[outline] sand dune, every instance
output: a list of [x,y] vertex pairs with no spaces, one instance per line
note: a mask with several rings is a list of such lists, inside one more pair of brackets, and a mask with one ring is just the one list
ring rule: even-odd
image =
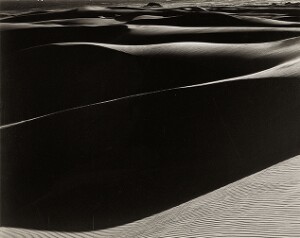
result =
[[103,104],[111,103],[119,101],[126,100],[133,98],[163,93],[171,91],[177,91],[192,88],[209,86],[210,85],[228,83],[241,80],[256,79],[272,79],[291,78],[295,78],[300,77],[299,69],[300,63],[300,59],[295,59],[297,60],[292,60],[269,69],[260,72],[247,75],[240,77],[233,78],[203,83],[185,86],[182,86],[151,91],[139,93],[111,99],[105,101],[101,101],[89,104],[77,106],[56,111],[50,113],[27,119],[2,125],[0,125],[0,129],[4,129],[10,127],[15,126],[37,120],[48,117],[55,116],[55,115],[72,111],[78,110]]
[[34,12],[23,14],[17,14],[0,20],[0,25],[3,48],[8,54],[13,50],[18,50],[29,47],[52,43],[65,42],[90,42],[124,44],[151,44],[168,42],[197,41],[232,43],[250,43],[280,40],[299,36],[299,23],[297,19],[293,22],[290,14],[293,14],[292,10],[280,10],[273,19],[262,15],[268,13],[258,11],[256,16],[249,16],[249,12],[243,12],[241,8],[239,13],[231,13],[221,12],[219,8],[217,11],[211,11],[198,8],[166,8],[154,9],[106,8],[84,8],[54,12],[55,11]]
[[228,185],[222,188],[176,207],[158,214],[152,216],[126,225],[105,230],[76,233],[66,233],[9,228],[1,228],[1,233],[3,238],[14,237],[38,237],[42,238],[61,237],[71,237],[75,238],[84,237],[174,237],[252,237],[298,237],[300,234],[300,220],[299,216],[300,210],[300,157],[298,156],[275,165],[258,173]]
[[250,26],[248,27],[255,26],[299,26],[299,23],[294,23],[276,20],[260,18],[256,17],[245,16],[241,17],[233,16],[223,13],[217,13],[203,12],[202,14],[196,13],[192,13],[181,16],[168,17],[157,19],[150,18],[146,19],[147,18],[141,19],[134,19],[128,22],[130,24],[155,25],[165,25],[186,26]]
[[[123,224],[166,209],[208,192],[299,153],[299,112],[300,108],[298,76],[284,79],[269,78],[256,80],[246,80],[161,93],[70,111],[7,128],[1,130],[1,138],[3,139],[2,160],[3,175],[7,180],[2,189],[7,206],[3,210],[3,214],[6,218],[6,225],[47,229],[47,216],[51,216],[51,225],[48,229],[84,230],[90,229],[89,214],[95,215],[95,227],[100,228]],[[43,215],[37,218],[36,209]],[[17,157],[23,159],[16,162]],[[282,69],[289,68],[283,65]]]
[[[297,191],[298,157],[241,181],[234,182],[284,160],[300,154],[300,50],[300,32],[297,8],[271,7],[210,8],[186,7],[150,8],[146,7],[85,7],[58,11],[44,10],[36,12],[4,14],[0,20],[1,64],[1,174],[2,226],[57,231],[84,231],[114,228],[93,233],[50,233],[13,228],[2,228],[4,236],[118,236],[130,234],[134,237],[198,236],[211,237],[216,234],[221,237],[262,236],[297,236],[299,232],[296,227],[299,219],[290,208],[298,212]],[[266,200],[268,195],[279,200]],[[183,224],[189,224],[188,229],[181,229]],[[286,222],[278,217],[277,213],[286,218]],[[284,200],[283,195],[290,196],[291,200]],[[290,187],[286,184],[288,180],[294,182]],[[215,190],[230,183],[234,183],[216,191]],[[224,213],[215,214],[216,208]],[[262,208],[270,212],[262,214]]]
[[[300,57],[300,51],[298,50],[299,38],[294,38],[277,42],[254,44],[222,44],[186,42],[145,45],[121,45],[86,43],[60,43],[30,48],[18,53],[8,61],[6,68],[11,69],[3,72],[2,86],[4,90],[2,100],[10,109],[2,119],[2,124],[6,124],[24,120],[65,109],[136,94],[187,86],[239,77],[264,71]],[[23,114],[18,109],[28,107]],[[34,90],[25,86],[34,84]],[[29,76],[27,80],[21,80],[25,75]],[[60,57],[59,61],[55,62],[56,57]],[[13,65],[17,65],[17,71]],[[24,98],[21,102],[18,98]],[[235,64],[239,64],[238,69]],[[43,99],[43,95],[48,95]],[[255,64],[251,63],[255,60]],[[287,73],[284,77],[288,77]]]
[[[17,23],[19,24],[5,23],[1,24],[2,31],[1,35],[4,46],[3,50],[5,55],[29,47],[52,43],[65,42],[91,42],[104,43],[127,44],[135,45],[138,44],[148,44],[178,42],[201,42],[224,43],[260,43],[286,39],[300,36],[300,32],[299,28],[291,27],[284,28],[268,27],[254,27],[250,28],[242,27],[187,27],[165,26],[152,26],[130,25],[118,24],[115,20],[105,19],[100,23],[99,19],[88,21],[84,19],[77,24],[82,24],[81,27],[75,24],[77,21],[72,22],[76,25],[70,26],[66,20],[66,26],[61,25],[64,21],[57,22],[51,21],[44,23],[33,24],[29,23]],[[106,25],[111,21],[112,25]]]

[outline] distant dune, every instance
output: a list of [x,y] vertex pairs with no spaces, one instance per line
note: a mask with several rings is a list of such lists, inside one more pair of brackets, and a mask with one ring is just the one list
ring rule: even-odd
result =
[[[57,11],[49,10],[2,14],[0,22],[1,62],[1,171],[2,226],[15,228],[3,228],[3,235],[50,236],[56,234],[19,229],[23,228],[56,231],[83,231],[109,229],[95,232],[96,235],[118,237],[130,234],[134,237],[173,237],[177,236],[230,237],[299,236],[298,195],[298,157],[286,160],[300,154],[300,31],[297,7],[229,7],[211,8],[189,7],[85,7]],[[93,233],[57,233],[59,237],[63,235],[87,236]],[[234,183],[236,181],[273,165],[270,169]],[[188,229],[181,229],[181,224],[190,224]],[[216,208],[224,213],[215,214]],[[292,184],[287,186],[289,178]]]

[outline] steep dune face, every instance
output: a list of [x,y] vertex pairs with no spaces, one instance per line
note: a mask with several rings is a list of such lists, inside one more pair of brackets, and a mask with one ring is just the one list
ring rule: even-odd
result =
[[[121,225],[171,208],[212,191],[281,161],[300,154],[300,78],[299,23],[275,19],[281,14],[295,14],[295,10],[279,10],[275,12],[258,9],[255,15],[248,9],[226,13],[199,8],[174,8],[168,9],[120,8],[88,8],[56,12],[49,11],[21,14],[0,20],[2,57],[1,66],[1,128],[2,218],[4,226],[67,231],[98,229]],[[151,236],[150,230],[142,230],[137,225],[132,232],[132,236]],[[162,236],[175,232],[176,221],[173,225],[166,220],[168,225]],[[177,208],[166,213],[166,219],[178,213]],[[202,197],[190,203],[200,207]],[[220,197],[216,197],[214,205],[222,207]],[[203,236],[210,234],[200,225],[195,234],[203,228]],[[191,219],[200,219],[201,213],[195,213]],[[19,230],[4,230],[8,235]],[[116,228],[111,235],[121,235]],[[160,215],[152,217],[160,222]],[[197,223],[190,223],[193,231]],[[179,216],[184,223],[189,220]],[[235,222],[234,229],[240,234]],[[224,220],[231,219],[227,213]],[[219,227],[226,228],[226,222]],[[213,226],[220,224],[218,219]]]

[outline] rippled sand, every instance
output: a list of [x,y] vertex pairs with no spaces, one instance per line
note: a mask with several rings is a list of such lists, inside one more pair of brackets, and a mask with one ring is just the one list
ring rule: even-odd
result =
[[199,197],[181,205],[138,221],[122,226],[105,230],[76,233],[68,233],[40,231],[12,228],[1,228],[1,233],[3,238],[10,237],[75,237],[179,237],[273,237],[298,237],[300,233],[300,203],[299,199],[300,193],[300,156],[288,160],[270,167],[260,172],[228,185],[206,195]]

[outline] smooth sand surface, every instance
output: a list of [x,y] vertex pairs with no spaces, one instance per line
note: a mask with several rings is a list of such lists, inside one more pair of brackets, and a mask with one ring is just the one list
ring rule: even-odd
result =
[[[27,48],[11,56],[3,73],[2,87],[7,88],[3,93],[3,99],[9,109],[2,118],[2,124],[9,124],[65,109],[136,94],[154,91],[163,90],[223,80],[229,81],[236,77],[247,78],[250,74],[262,75],[267,70],[271,70],[293,62],[296,64],[300,58],[299,43],[300,38],[296,37],[291,39],[262,43],[243,44],[237,43],[177,42],[158,44],[136,45],[126,45],[80,42],[55,43]],[[287,78],[299,77],[299,72],[285,70],[285,75],[279,75]],[[269,74],[269,77],[280,78],[277,74]],[[18,110],[25,107],[31,107],[26,110]],[[34,85],[34,91],[29,85]],[[24,81],[24,74],[28,77]]]

